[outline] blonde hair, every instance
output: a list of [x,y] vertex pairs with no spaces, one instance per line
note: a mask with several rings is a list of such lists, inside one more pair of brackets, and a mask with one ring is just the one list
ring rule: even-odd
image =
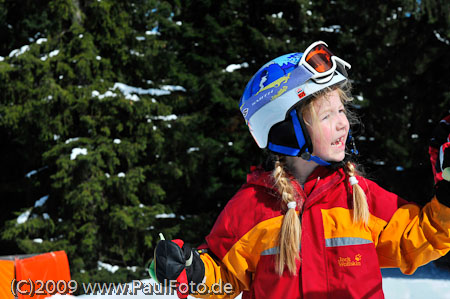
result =
[[[362,224],[367,227],[369,220],[370,214],[366,196],[364,192],[359,183],[352,184],[353,204],[353,222],[354,224],[358,223]],[[348,161],[344,167],[345,172],[349,178],[354,177],[356,172],[354,164]]]
[[[302,116],[307,114],[311,116],[312,123],[317,123],[318,119],[313,103],[318,99],[323,97],[328,100],[329,95],[332,91],[337,90],[342,103],[346,109],[345,113],[350,124],[351,125],[359,124],[360,122],[358,118],[352,111],[347,109],[349,103],[353,101],[350,93],[351,87],[349,83],[347,83],[338,87],[328,87],[321,90],[315,93],[300,106],[298,110]],[[308,122],[303,118],[306,125],[312,126],[312,124]]]
[[283,273],[286,265],[291,275],[296,275],[297,271],[296,262],[299,258],[299,250],[301,234],[301,225],[295,209],[290,209],[286,207],[289,202],[296,202],[295,195],[294,197],[295,192],[287,172],[285,169],[285,164],[284,157],[279,157],[275,163],[275,167],[272,174],[274,178],[276,188],[281,196],[282,208],[287,210],[284,216],[279,236],[279,252],[276,263],[276,272],[281,276]]
[[[274,185],[281,197],[282,208],[287,211],[284,216],[279,236],[279,253],[276,260],[276,272],[281,276],[284,271],[285,266],[291,275],[297,275],[296,261],[300,259],[299,255],[299,251],[301,235],[301,224],[295,209],[287,209],[287,203],[296,201],[295,192],[289,177],[284,156],[280,157],[276,156],[275,166],[272,175],[274,179]],[[369,210],[366,196],[362,188],[357,183],[352,185],[353,192],[353,223],[358,224],[367,225],[369,218]],[[328,93],[334,89],[328,88],[316,94],[300,108],[302,116],[306,113],[311,113],[313,123],[318,119],[314,109],[313,104],[315,100],[322,96],[326,97]],[[356,172],[355,165],[350,162],[345,162],[344,170],[348,178],[355,176]],[[348,95],[348,90],[345,90],[341,87],[337,87],[341,100],[345,106],[349,102],[353,100]],[[357,122],[356,117],[347,111],[347,116],[351,125]]]

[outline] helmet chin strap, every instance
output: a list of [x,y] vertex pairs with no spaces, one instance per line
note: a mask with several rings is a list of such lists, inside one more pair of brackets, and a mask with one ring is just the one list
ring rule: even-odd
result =
[[[301,123],[294,108],[290,113],[294,130],[298,145],[298,148],[291,147],[287,146],[274,144],[271,142],[268,143],[268,148],[272,151],[286,155],[291,156],[298,156],[307,161],[312,161],[322,166],[328,166],[332,164],[320,158],[311,154],[310,151],[312,152],[312,142],[307,134],[306,127],[302,119]],[[304,135],[303,132],[306,132]]]
[[[295,108],[290,113],[295,133],[300,150],[300,154],[299,156],[303,159],[307,161],[312,161],[322,166],[327,166],[332,164],[326,161],[325,161],[319,157],[313,155],[308,151],[310,146],[312,151],[312,143],[309,139],[306,143],[305,136],[307,133],[305,126],[303,122],[303,118],[300,122]],[[308,146],[307,142],[309,144],[309,148]],[[305,132],[305,134],[302,133]]]
[[[311,153],[313,150],[313,146],[309,136],[307,132],[306,125],[301,117],[300,119],[297,114],[296,109],[293,109],[290,113],[294,130],[298,145],[298,148],[274,144],[271,142],[268,143],[268,147],[271,151],[279,153],[290,156],[298,156],[307,161],[312,161],[322,166],[328,166],[338,164],[341,162],[328,162],[324,160],[317,156],[312,155]],[[349,132],[346,143],[351,147],[350,153],[356,155],[358,154],[356,147],[351,134],[351,129]]]

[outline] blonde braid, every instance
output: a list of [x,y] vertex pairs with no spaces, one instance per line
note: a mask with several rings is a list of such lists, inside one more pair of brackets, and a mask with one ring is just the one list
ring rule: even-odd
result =
[[301,231],[301,225],[297,214],[294,208],[287,208],[287,204],[291,202],[296,202],[294,195],[295,191],[284,168],[284,163],[279,160],[275,161],[275,167],[272,174],[275,181],[275,186],[281,196],[282,206],[287,210],[284,216],[279,236],[279,245],[280,251],[277,257],[276,268],[276,272],[281,276],[283,273],[286,265],[291,275],[297,275],[297,271],[296,262],[299,258],[299,251]]
[[370,215],[366,196],[363,190],[359,185],[355,177],[355,167],[351,162],[347,162],[345,166],[345,171],[348,176],[353,189],[353,222],[355,223],[362,222],[364,225],[368,225],[369,215]]

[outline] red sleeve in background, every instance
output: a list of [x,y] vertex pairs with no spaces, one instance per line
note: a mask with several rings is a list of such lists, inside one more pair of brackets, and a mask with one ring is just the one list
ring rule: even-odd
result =
[[11,283],[14,278],[15,278],[14,271],[14,261],[10,260],[0,260],[0,298],[5,299],[14,299],[14,297],[11,291]]
[[[21,259],[16,259],[16,281],[31,279],[39,288],[39,283],[36,283],[37,279],[45,283],[51,280],[50,284],[57,283],[63,280],[67,283],[71,280],[68,260],[65,251],[57,251],[37,255],[32,257]],[[38,299],[48,297],[48,295],[36,295],[32,297],[28,295],[23,295],[19,294],[18,298],[21,299],[29,298]],[[22,290],[29,290],[29,285],[24,285]],[[60,283],[61,289],[63,284],[64,283]],[[68,290],[63,293],[68,293]],[[43,290],[45,290],[44,286]]]

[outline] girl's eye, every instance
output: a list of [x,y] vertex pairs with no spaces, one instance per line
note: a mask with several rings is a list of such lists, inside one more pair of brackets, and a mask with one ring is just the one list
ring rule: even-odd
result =
[[345,113],[346,112],[345,109],[341,109],[340,108],[339,113]]
[[325,120],[329,118],[329,114],[328,114],[324,116],[323,115],[322,120]]

